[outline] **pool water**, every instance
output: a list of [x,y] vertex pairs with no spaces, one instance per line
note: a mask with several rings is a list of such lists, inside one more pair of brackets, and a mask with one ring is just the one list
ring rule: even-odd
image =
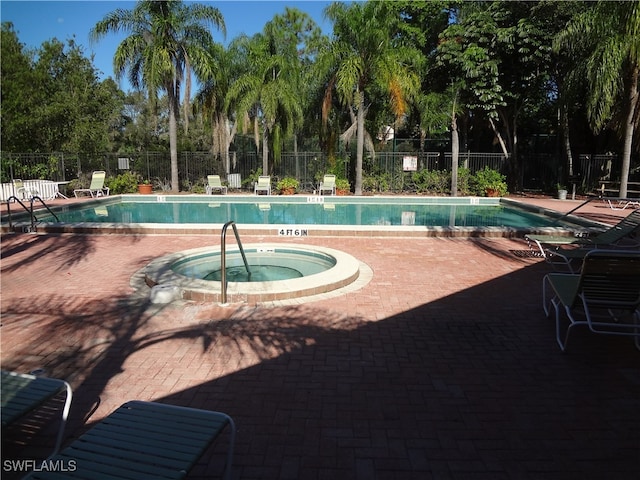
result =
[[[362,201],[342,200],[338,197],[324,198],[322,202],[311,202],[298,197],[296,201],[284,201],[279,197],[258,200],[254,197],[201,197],[194,201],[182,195],[179,200],[167,201],[173,197],[158,197],[158,201],[133,201],[136,196],[123,196],[121,200],[111,200],[83,208],[55,212],[62,223],[78,223],[82,222],[126,224],[224,224],[231,218],[238,224],[269,225],[275,224],[294,225],[355,225],[378,226],[481,227],[535,228],[559,225],[557,219],[502,204],[493,199],[461,198],[454,204],[439,204],[407,198],[382,199],[366,198]],[[39,220],[50,223],[55,219],[42,216]]]

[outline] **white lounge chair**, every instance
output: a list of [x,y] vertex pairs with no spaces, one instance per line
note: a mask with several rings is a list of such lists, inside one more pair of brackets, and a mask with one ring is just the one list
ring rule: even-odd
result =
[[322,195],[324,191],[328,191],[332,195],[336,195],[336,175],[330,174],[325,174],[323,180],[319,186],[318,195]]
[[271,176],[259,176],[258,180],[254,187],[254,194],[258,195],[260,191],[261,192],[265,192],[267,195],[271,195]]
[[77,199],[79,193],[87,193],[93,198],[101,196],[109,196],[109,187],[105,187],[104,184],[106,175],[106,171],[94,171],[92,175],[92,179],[89,188],[85,189],[74,189],[74,195]]
[[206,193],[210,195],[217,191],[223,194],[227,194],[227,187],[222,184],[221,179],[219,175],[208,175],[207,180],[208,178],[208,184],[206,188]]
[[[634,336],[636,346],[640,349],[640,273],[640,250],[591,250],[585,256],[580,274],[556,273],[547,274],[543,280],[543,309],[548,317],[550,312],[550,307],[554,307],[555,313],[557,343],[564,352],[571,329],[578,325],[586,325],[595,333]],[[561,333],[561,310],[563,309],[569,321],[569,325],[563,337]]]

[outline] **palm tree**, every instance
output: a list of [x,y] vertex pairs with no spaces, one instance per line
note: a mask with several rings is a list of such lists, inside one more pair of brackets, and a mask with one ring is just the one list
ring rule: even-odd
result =
[[233,43],[226,49],[218,44],[212,46],[211,58],[213,63],[210,74],[202,78],[203,84],[195,99],[195,109],[200,110],[210,118],[212,130],[212,154],[222,157],[225,173],[228,177],[230,169],[229,149],[237,131],[238,122],[231,122],[231,115],[235,105],[226,104],[227,97],[231,87],[237,76],[237,69],[235,62],[238,55]]
[[329,50],[318,59],[332,69],[332,78],[327,84],[335,88],[341,103],[355,110],[356,146],[356,166],[355,195],[362,194],[362,174],[365,139],[365,121],[372,89],[385,91],[396,119],[400,119],[405,115],[407,108],[407,98],[416,88],[418,83],[417,78],[410,68],[411,58],[416,52],[413,48],[406,47],[400,48],[394,44],[394,28],[399,20],[388,7],[387,2],[355,2],[348,5],[341,3],[332,3],[325,11],[326,16],[334,22],[334,39]]
[[303,114],[296,82],[296,66],[287,55],[278,48],[277,39],[268,25],[264,32],[257,34],[250,38],[245,36],[238,39],[244,50],[245,70],[231,87],[225,104],[236,103],[236,121],[246,123],[247,117],[252,121],[257,144],[260,131],[262,135],[263,172],[267,175],[270,171],[269,154],[271,147],[274,161],[278,158],[282,136],[293,132],[294,127],[302,123]]
[[575,17],[557,37],[554,44],[556,50],[567,53],[575,63],[575,70],[584,72],[588,85],[588,94],[586,100],[587,112],[592,128],[596,133],[612,123],[616,126],[623,142],[621,177],[619,196],[623,198],[627,197],[627,189],[634,135],[637,135],[640,118],[639,84],[640,76],[640,3],[636,0],[628,2],[599,2],[593,7]]
[[168,99],[170,156],[171,160],[171,187],[174,192],[179,191],[177,148],[177,128],[182,82],[186,80],[187,90],[190,84],[189,77],[191,68],[197,76],[205,75],[211,66],[209,48],[213,40],[207,26],[212,25],[226,33],[224,21],[218,8],[197,4],[185,5],[180,1],[166,1],[144,0],[137,3],[132,10],[117,9],[107,15],[93,27],[90,33],[91,41],[96,41],[111,32],[125,32],[130,35],[119,44],[114,55],[114,69],[119,79],[127,69],[129,82],[137,89],[147,88],[150,99],[155,99],[158,91],[165,91]]

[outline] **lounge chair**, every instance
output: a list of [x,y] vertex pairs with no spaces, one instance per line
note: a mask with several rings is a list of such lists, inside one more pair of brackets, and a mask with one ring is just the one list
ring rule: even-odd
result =
[[318,195],[322,195],[324,191],[329,191],[331,195],[336,195],[336,176],[332,174],[328,174],[324,176],[323,181],[319,184]]
[[591,237],[576,237],[552,235],[524,235],[530,247],[534,251],[533,243],[545,259],[547,258],[549,246],[573,245],[576,246],[597,248],[600,247],[610,248],[625,239],[640,231],[640,209],[634,211],[615,225],[603,232]]
[[629,207],[640,208],[640,200],[621,199],[613,200],[609,198],[603,198],[603,201],[613,210],[624,210]]
[[102,196],[109,196],[109,187],[105,187],[104,184],[106,175],[106,171],[94,171],[92,175],[92,179],[89,188],[85,189],[74,189],[74,195],[77,199],[79,193],[83,192],[89,194],[92,198]]
[[[640,348],[640,292],[640,251],[604,250],[592,250],[585,255],[580,274],[550,273],[543,278],[543,307],[545,314],[549,317],[550,307],[554,307],[556,320],[556,339],[562,351],[566,350],[568,338],[572,328],[578,325],[587,325],[592,332],[605,334],[634,336],[636,347]],[[565,334],[561,335],[561,311],[563,309],[570,322]]]
[[[143,479],[177,479],[184,478],[213,441],[229,426],[230,438],[225,469],[225,478],[230,480],[235,436],[235,426],[232,418],[223,413],[151,402],[131,401],[121,406],[51,459],[50,464],[73,465],[72,477],[87,479]],[[59,479],[62,474],[54,470],[33,472],[26,478],[34,480]]]
[[210,195],[217,191],[223,194],[227,194],[227,187],[222,185],[220,175],[208,175],[207,180],[208,178],[208,184],[206,188],[206,193]]
[[32,191],[27,189],[22,179],[14,179],[13,182],[14,194],[16,198],[20,198],[22,200],[30,200],[35,195]]
[[259,192],[266,192],[267,195],[271,195],[271,176],[259,176],[258,180],[254,187],[254,194],[259,194]]
[[42,406],[62,392],[66,394],[64,405],[61,412],[61,417],[56,440],[52,455],[57,453],[61,445],[73,395],[70,385],[65,380],[42,377],[38,377],[28,374],[22,374],[14,372],[2,371],[0,375],[0,389],[2,393],[1,408],[1,422],[3,430],[10,425]]

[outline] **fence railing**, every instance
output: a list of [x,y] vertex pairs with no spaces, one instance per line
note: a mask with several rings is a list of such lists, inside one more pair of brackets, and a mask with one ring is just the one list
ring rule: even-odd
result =
[[[70,181],[82,176],[87,177],[95,170],[105,170],[109,178],[127,171],[135,172],[140,178],[163,182],[167,186],[171,177],[169,152],[111,153],[92,155],[77,153],[20,153],[0,152],[2,182],[6,183],[18,178],[25,180],[34,179],[44,179],[56,182]],[[178,164],[181,191],[189,191],[196,185],[203,185],[207,175],[216,174],[226,178],[229,173],[249,188],[246,182],[262,165],[262,158],[254,152],[231,152],[229,160],[229,172],[225,171],[225,160],[208,152],[180,152]],[[390,190],[402,192],[413,168],[420,170],[451,170],[451,152],[378,152],[376,156],[365,160],[365,175],[383,175],[387,177]],[[321,152],[284,152],[270,174],[277,178],[288,176],[297,178],[303,186],[315,185],[329,167],[327,156]],[[533,155],[521,155],[521,167],[519,183],[525,190],[552,191],[558,183],[558,178],[565,178],[563,167],[556,155],[537,154]],[[597,187],[599,180],[614,180],[620,177],[620,160],[616,154],[579,155],[574,165],[574,179],[578,192],[590,192]],[[468,168],[472,174],[486,166],[506,173],[507,158],[500,153],[460,152],[458,165]],[[346,177],[353,177],[353,159],[346,161],[344,173]],[[409,162],[411,168],[407,169],[407,158],[416,159]],[[640,175],[640,166],[634,170],[636,176]]]

